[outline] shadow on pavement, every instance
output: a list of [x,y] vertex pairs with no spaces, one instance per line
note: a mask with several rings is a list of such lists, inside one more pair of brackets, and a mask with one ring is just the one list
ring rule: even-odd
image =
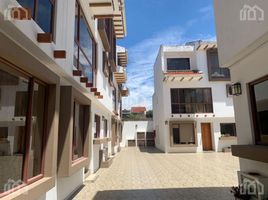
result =
[[224,187],[220,188],[220,187],[210,188],[189,188],[167,189],[152,189],[130,190],[119,190],[101,191],[97,193],[93,199],[96,200],[134,200],[132,199],[139,200],[167,200],[230,200],[234,199],[230,193],[230,188]]
[[159,153],[157,154],[161,153],[165,153],[160,150],[154,147],[138,147],[140,151],[140,152],[149,153]]

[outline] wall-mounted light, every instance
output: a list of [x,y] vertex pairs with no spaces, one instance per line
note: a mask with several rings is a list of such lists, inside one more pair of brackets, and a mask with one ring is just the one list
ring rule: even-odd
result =
[[238,82],[238,83],[233,84],[232,87],[232,95],[238,96],[242,95],[242,90],[241,83]]
[[165,124],[166,125],[168,125],[168,121],[166,119]]

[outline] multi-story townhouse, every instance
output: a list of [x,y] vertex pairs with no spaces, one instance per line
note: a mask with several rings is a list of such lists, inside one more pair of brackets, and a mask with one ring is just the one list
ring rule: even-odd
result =
[[85,176],[96,171],[102,164],[109,165],[111,156],[118,151],[121,132],[121,119],[122,97],[128,95],[128,89],[123,87],[126,77],[125,69],[127,62],[127,50],[119,46],[117,54],[116,40],[126,37],[125,0],[0,0],[0,7],[0,198],[5,199],[65,199],[83,184]]
[[[267,124],[268,118],[268,66],[267,68],[268,59],[267,55],[268,51],[268,1],[260,1],[256,0],[248,1],[227,1],[215,0],[214,2],[218,42],[219,48],[219,60],[222,67],[229,68],[232,76],[234,99],[234,104],[237,128],[238,145],[232,146],[232,151],[233,155],[239,157],[241,172],[260,174],[256,178],[263,176],[268,177],[268,128]],[[266,181],[266,199],[268,196],[268,185]],[[262,196],[257,199],[263,199]]]
[[186,152],[221,151],[236,143],[236,134],[232,96],[229,95],[230,74],[228,69],[223,69],[219,68],[217,49],[217,44],[214,42],[207,42],[197,41],[188,43],[184,46],[161,46],[154,66],[154,80],[155,92],[153,96],[154,126],[156,133],[155,138],[157,147],[165,152]]

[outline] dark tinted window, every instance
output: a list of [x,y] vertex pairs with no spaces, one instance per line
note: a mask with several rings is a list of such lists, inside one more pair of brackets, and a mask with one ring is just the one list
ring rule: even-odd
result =
[[18,0],[19,4],[24,7],[27,8],[31,8],[32,16],[32,17],[42,29],[45,33],[53,33],[53,28],[54,18],[53,20],[54,14],[54,0]]
[[73,160],[75,160],[82,157],[84,153],[83,151],[84,149],[85,128],[85,106],[78,104],[80,103],[74,102],[73,119]]
[[171,98],[172,112],[173,114],[194,113],[213,113],[213,106],[211,89],[209,88],[200,88],[196,89],[171,89]]
[[190,59],[188,58],[168,58],[167,61],[167,70],[173,71],[182,70],[190,70]]
[[213,49],[214,50],[208,50],[207,53],[208,66],[209,76],[210,81],[229,81],[230,79],[230,73],[229,69],[225,68],[220,68],[219,64],[218,51]]
[[220,124],[221,131],[221,135],[228,136],[236,136],[236,125],[233,123],[224,123]]

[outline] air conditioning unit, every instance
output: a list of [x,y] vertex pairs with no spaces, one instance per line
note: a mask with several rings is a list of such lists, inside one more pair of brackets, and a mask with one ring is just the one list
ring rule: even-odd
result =
[[253,200],[267,200],[268,198],[268,178],[260,175],[256,173],[257,174],[251,173],[247,173],[239,171],[238,173],[239,183],[241,190],[240,192],[245,194],[250,195]]

